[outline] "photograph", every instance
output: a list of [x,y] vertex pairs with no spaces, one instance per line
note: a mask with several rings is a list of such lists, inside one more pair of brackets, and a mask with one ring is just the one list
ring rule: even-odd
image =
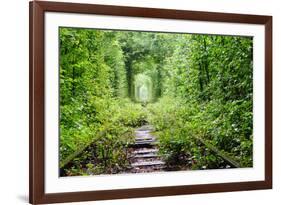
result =
[[253,36],[247,36],[165,32],[65,27],[58,28],[59,53],[59,177],[128,174],[151,174],[163,172],[169,172],[223,169],[246,168],[253,168]]
[[272,189],[272,98],[272,35],[273,19],[272,15],[215,11],[211,9],[195,10],[152,7],[146,7],[63,2],[33,1],[29,4],[29,203],[41,204],[137,198]]

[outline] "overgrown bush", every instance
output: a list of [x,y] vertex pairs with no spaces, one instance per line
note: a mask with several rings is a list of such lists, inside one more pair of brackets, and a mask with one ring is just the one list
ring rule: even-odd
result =
[[149,117],[149,122],[154,125],[159,132],[158,134],[160,143],[159,145],[161,153],[164,155],[168,164],[172,163],[177,164],[187,161],[188,157],[193,163],[193,168],[218,168],[223,160],[218,155],[201,144],[200,138],[213,145],[221,151],[226,153],[236,159],[242,167],[252,167],[252,135],[251,131],[252,121],[252,116],[251,112],[245,112],[245,110],[251,110],[251,104],[248,102],[234,102],[223,104],[219,101],[213,101],[204,104],[198,105],[198,103],[189,103],[173,98],[163,98],[157,103],[149,106],[148,109],[151,111]]

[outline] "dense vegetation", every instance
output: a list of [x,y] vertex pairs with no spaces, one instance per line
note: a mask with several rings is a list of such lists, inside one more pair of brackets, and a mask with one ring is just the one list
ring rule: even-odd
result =
[[183,164],[192,157],[193,162],[190,168],[197,169],[220,168],[221,158],[217,157],[214,153],[200,145],[204,141],[237,161],[241,167],[252,167],[252,95],[253,91],[252,78],[252,39],[248,37],[220,36],[212,35],[170,34],[146,32],[107,31],[88,29],[60,28],[60,163],[62,167],[71,160],[74,165],[68,175],[87,174],[80,170],[81,157],[76,154],[84,151],[83,157],[87,159],[87,151],[84,149],[90,145],[94,147],[95,162],[86,165],[93,174],[110,173],[117,173],[125,170],[128,164],[126,152],[126,146],[130,144],[133,139],[132,133],[133,129],[147,123],[153,125],[160,141],[159,148],[168,164]]

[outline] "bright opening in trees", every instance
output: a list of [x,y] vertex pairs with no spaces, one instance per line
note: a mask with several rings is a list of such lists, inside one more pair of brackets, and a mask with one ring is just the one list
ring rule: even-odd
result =
[[135,95],[133,100],[135,100],[138,102],[151,102],[153,99],[153,83],[152,78],[144,74],[137,74],[134,79]]

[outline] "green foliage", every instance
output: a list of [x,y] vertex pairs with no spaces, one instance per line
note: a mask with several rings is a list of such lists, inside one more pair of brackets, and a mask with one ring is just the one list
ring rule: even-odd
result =
[[196,103],[189,103],[179,99],[166,97],[160,100],[156,103],[148,106],[150,113],[148,120],[159,132],[160,150],[166,157],[168,163],[179,163],[179,161],[188,163],[188,160],[193,159],[193,168],[217,168],[222,163],[222,159],[218,155],[203,147],[198,138],[203,139],[213,145],[221,151],[230,154],[243,167],[252,167],[252,112],[244,112],[252,106],[247,102],[235,102],[224,104],[218,101],[213,101],[199,105]]
[[[159,148],[168,165],[179,164],[188,164],[194,169],[219,168],[224,161],[213,152],[203,145],[199,138],[204,140],[221,151],[234,158],[243,167],[252,167],[253,137],[253,116],[252,111],[253,107],[252,60],[253,51],[252,38],[245,37],[158,33],[154,32],[108,31],[89,29],[60,28],[60,158],[61,162],[79,150],[86,147],[90,144],[95,144],[93,154],[96,161],[88,162],[86,166],[88,171],[95,174],[106,173],[114,173],[126,168],[128,164],[125,147],[132,141],[132,130],[146,123],[153,125],[159,135]],[[149,100],[140,105],[140,89],[143,85],[147,87]],[[88,174],[80,167],[79,160],[72,168],[71,174]]]
[[[98,154],[106,151],[105,155],[108,159],[105,167],[111,167],[114,162],[120,157],[124,159],[122,152],[118,153],[114,151],[130,141],[129,135],[124,143],[123,135],[130,130],[129,126],[139,125],[145,116],[141,112],[139,106],[133,106],[130,101],[121,98],[127,97],[126,71],[125,69],[123,53],[117,40],[117,34],[95,30],[81,29],[61,28],[60,31],[60,159],[62,163],[70,155],[92,143],[98,144]],[[103,137],[98,137],[100,132],[104,133]],[[98,157],[100,160],[101,153]]]
[[[162,73],[163,86],[162,88],[164,95],[170,97],[162,99],[150,109],[153,114],[149,121],[159,130],[162,130],[164,134],[160,135],[160,142],[163,150],[180,153],[177,149],[186,150],[190,150],[190,144],[195,143],[189,138],[196,139],[198,136],[209,142],[219,149],[228,153],[232,156],[244,167],[252,166],[252,123],[253,119],[252,112],[252,94],[253,90],[252,79],[252,39],[245,37],[219,36],[198,35],[182,35],[174,38],[174,52],[165,58],[165,62]],[[177,146],[173,148],[168,144],[174,142],[166,136],[171,135],[177,142]],[[206,160],[213,157],[197,157],[197,162]],[[186,146],[184,136],[189,143]],[[207,162],[208,166],[213,163]]]

